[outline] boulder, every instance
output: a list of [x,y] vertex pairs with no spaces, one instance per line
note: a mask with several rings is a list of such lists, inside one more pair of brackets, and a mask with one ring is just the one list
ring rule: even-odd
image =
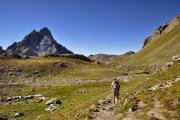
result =
[[41,97],[35,102],[39,103],[45,100],[47,98],[45,97]]
[[175,62],[169,62],[168,64],[167,62],[165,66],[168,67],[172,66],[174,63]]
[[58,104],[61,104],[62,103],[59,99],[55,98],[56,99],[52,99],[46,102],[46,105],[56,104],[54,105]]
[[34,95],[34,97],[43,97],[43,95],[41,94],[38,94]]
[[23,96],[24,101],[25,100],[29,99],[33,99],[35,97],[32,95],[26,95],[28,96]]
[[180,81],[180,78],[176,78],[175,81],[176,82]]
[[174,61],[180,61],[180,55],[175,55],[177,56],[173,56],[172,59]]
[[157,85],[151,87],[146,90],[150,91],[154,91],[158,89],[159,89],[160,85],[161,84],[157,84]]
[[104,98],[99,100],[98,99],[98,104],[107,104],[111,103],[111,100],[109,99]]

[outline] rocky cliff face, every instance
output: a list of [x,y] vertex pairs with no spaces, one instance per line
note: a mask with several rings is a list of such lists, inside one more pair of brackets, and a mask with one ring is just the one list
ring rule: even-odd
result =
[[167,33],[173,29],[173,28],[179,24],[180,24],[180,15],[178,15],[178,16],[168,22],[163,25],[160,26],[153,32],[151,36],[147,37],[144,41],[143,46],[143,48],[147,45],[153,40],[155,40],[161,36],[163,34]]
[[34,56],[42,56],[50,54],[73,54],[73,52],[72,52],[57,42],[53,37],[49,29],[45,27],[38,31],[35,30],[30,33],[31,34],[26,35],[22,41],[17,43],[16,42],[12,44],[12,45],[8,47],[6,51],[7,51],[8,55],[16,54],[18,55],[25,56],[23,55]]
[[0,55],[6,53],[5,49],[4,51],[3,49],[0,45]]

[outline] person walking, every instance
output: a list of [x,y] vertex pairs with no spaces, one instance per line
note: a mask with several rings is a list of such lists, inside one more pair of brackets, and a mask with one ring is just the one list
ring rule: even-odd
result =
[[115,78],[114,78],[111,85],[112,90],[113,94],[113,104],[117,104],[119,99],[119,95],[120,87],[119,81]]

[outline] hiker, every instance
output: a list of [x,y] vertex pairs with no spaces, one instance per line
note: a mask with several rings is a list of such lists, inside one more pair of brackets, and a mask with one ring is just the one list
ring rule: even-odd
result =
[[113,94],[113,103],[116,104],[118,102],[119,98],[120,85],[118,80],[115,78],[114,78],[112,83],[111,86]]

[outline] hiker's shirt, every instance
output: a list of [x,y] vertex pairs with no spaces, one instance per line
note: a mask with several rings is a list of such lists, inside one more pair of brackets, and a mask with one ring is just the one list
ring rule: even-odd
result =
[[120,87],[119,83],[117,83],[113,81],[111,85],[111,87],[114,93],[115,93],[119,92],[120,88]]

